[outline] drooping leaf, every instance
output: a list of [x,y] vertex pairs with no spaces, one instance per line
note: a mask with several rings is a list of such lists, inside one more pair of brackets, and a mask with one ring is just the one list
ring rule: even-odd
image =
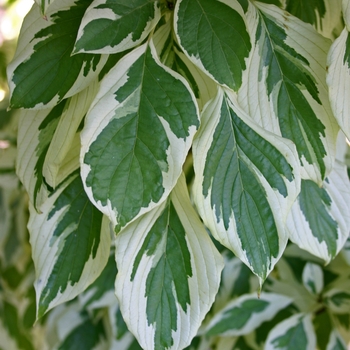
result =
[[141,43],[155,26],[159,20],[161,14],[159,0],[134,0],[126,2],[122,0],[94,0],[85,13],[80,26],[75,47],[75,52],[101,53],[108,54],[120,52],[136,46]]
[[326,84],[326,59],[330,41],[319,34],[310,26],[276,7],[254,2],[248,14],[248,27],[254,38],[254,45],[249,68],[243,78],[243,85],[239,92],[239,102],[249,115],[265,129],[289,139],[295,143],[302,168],[302,178],[311,179],[320,184],[330,171],[334,157],[336,139],[338,128],[331,111]]
[[36,272],[35,286],[37,297],[37,316],[41,317],[50,309],[59,304],[72,299],[85,289],[100,275],[108,260],[110,245],[110,233],[108,220],[95,208],[86,195],[79,174],[74,174],[42,205],[42,213],[38,214],[31,205],[29,225],[30,239],[33,251],[33,256]]
[[[177,185],[172,192],[170,199],[133,222],[129,225],[117,236],[116,245],[116,256],[118,271],[116,282],[116,292],[125,321],[143,348],[157,350],[164,349],[181,349],[188,345],[196,333],[204,317],[213,302],[219,286],[220,275],[223,265],[222,257],[220,256],[193,208],[188,195],[184,176],[181,176]],[[138,321],[134,322],[136,316]]]
[[258,327],[264,322],[273,318],[277,313],[279,311],[284,308],[292,302],[292,299],[281,295],[270,293],[260,293],[259,299],[256,293],[253,294],[246,294],[229,302],[221,312],[217,313],[210,322],[206,329],[207,336],[219,335],[232,336],[238,336],[248,334]]
[[10,107],[15,108],[43,108],[52,107],[65,98],[69,97],[84,89],[97,77],[108,56],[93,55],[91,54],[71,55],[74,45],[80,21],[90,1],[84,0],[60,0],[53,3],[46,14],[47,21],[42,18],[39,6],[34,5],[24,20],[19,39],[15,56],[8,68],[9,85],[11,90]]
[[199,122],[196,101],[185,80],[179,75],[160,63],[156,56],[152,42],[139,47],[123,58],[105,77],[101,83],[100,90],[86,118],[86,123],[82,133],[82,150],[81,155],[82,175],[88,195],[98,208],[107,215],[116,227],[117,231],[145,212],[150,210],[163,201],[176,183]]
[[195,201],[203,220],[214,236],[224,245],[233,251],[259,278],[261,283],[267,276],[281,255],[285,247],[287,240],[284,224],[289,210],[299,191],[299,178],[296,154],[292,144],[287,140],[275,136],[263,130],[257,125],[220,89],[215,99],[208,104],[203,112],[201,129],[193,145],[194,167],[196,175],[194,185]]
[[268,336],[265,347],[272,350],[275,349],[292,350],[296,349],[305,350],[314,350],[316,347],[316,339],[315,334],[311,320],[311,314],[296,314],[282,322],[272,329]]
[[323,274],[322,269],[319,265],[309,262],[305,265],[302,276],[303,280],[303,283],[305,287],[311,294],[316,295],[320,294],[322,292],[324,283],[323,278]]
[[238,90],[242,82],[242,73],[246,68],[246,59],[248,58],[251,47],[250,37],[247,31],[243,10],[239,2],[235,0],[230,0],[225,2],[214,0],[181,0],[176,2],[175,15],[175,31],[180,45],[191,61],[211,77],[219,83],[228,87],[234,90]]
[[310,180],[302,180],[301,192],[297,200],[293,206],[287,221],[287,226],[291,240],[301,248],[308,251],[312,254],[328,262],[336,256],[343,246],[349,234],[350,216],[350,187],[346,167],[337,161],[334,165],[334,168],[321,187]]

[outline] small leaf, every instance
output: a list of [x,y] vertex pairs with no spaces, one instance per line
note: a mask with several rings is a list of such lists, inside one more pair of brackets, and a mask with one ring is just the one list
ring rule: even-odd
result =
[[140,215],[150,210],[163,201],[174,186],[180,174],[194,135],[199,125],[199,118],[195,99],[186,82],[182,77],[159,62],[152,41],[149,46],[146,44],[137,48],[118,62],[116,66],[107,74],[101,83],[100,90],[87,116],[82,134],[82,149],[81,153],[82,175],[89,198],[103,212],[108,215],[118,231]]
[[311,320],[311,315],[296,314],[285,320],[272,329],[269,334],[266,342],[265,347],[272,350],[274,349],[293,350],[297,349],[300,350],[315,350],[316,346],[316,339],[315,334]]
[[337,331],[333,330],[330,337],[326,350],[347,350],[347,346],[342,338]]
[[121,52],[136,46],[141,43],[155,26],[159,20],[161,15],[159,0],[134,0],[126,2],[122,0],[94,0],[86,11],[82,20],[75,45],[75,52],[103,53],[106,54]]
[[287,227],[290,235],[290,239],[301,248],[307,250],[312,254],[328,262],[336,256],[343,246],[349,234],[348,230],[350,223],[350,187],[346,167],[337,161],[332,172],[324,182],[323,186],[320,187],[310,180],[303,180],[299,197],[293,206],[287,221]]
[[210,322],[206,329],[206,335],[211,336],[215,335],[236,336],[248,334],[260,326],[264,322],[273,318],[277,313],[279,311],[284,308],[293,301],[289,298],[281,295],[269,293],[261,293],[258,299],[256,292],[255,294],[246,294],[229,302],[221,312],[217,313]]
[[299,175],[295,150],[290,142],[266,132],[257,125],[240,109],[236,103],[220,89],[215,99],[206,105],[202,115],[202,125],[193,145],[194,167],[196,175],[194,185],[194,199],[205,224],[219,241],[233,251],[259,278],[261,283],[263,282],[283,252],[287,241],[284,223],[290,208],[299,190]]
[[28,226],[30,233],[30,241],[32,246],[36,275],[35,287],[37,295],[37,315],[39,319],[50,309],[59,304],[72,299],[89,286],[100,274],[107,263],[110,246],[110,237],[109,222],[90,202],[85,193],[80,178],[76,173],[46,201],[42,207],[42,214],[37,213],[30,206],[30,220]]
[[11,90],[10,108],[43,108],[52,107],[64,99],[77,93],[89,85],[98,75],[108,57],[106,56],[84,54],[71,56],[80,21],[90,1],[80,0],[66,0],[63,7],[60,1],[55,1],[46,14],[47,21],[43,19],[39,6],[34,6],[25,18],[21,31],[15,56],[8,68],[9,85]]
[[[169,200],[144,215],[130,224],[116,237],[116,258],[119,271],[116,280],[116,294],[120,302],[121,311],[130,331],[134,334],[143,348],[157,350],[164,349],[181,349],[187,346],[196,334],[205,315],[209,310],[213,302],[218,289],[223,262],[220,256],[195,212],[189,199],[184,175],[182,175]],[[139,322],[133,322],[136,316]]]
[[238,1],[234,0],[225,1],[225,2],[213,0],[181,0],[176,2],[175,17],[175,31],[180,45],[190,60],[220,84],[227,86],[234,90],[238,90],[242,82],[242,73],[246,68],[246,62],[251,46],[250,38],[247,30],[242,9]]
[[320,294],[322,292],[324,283],[323,280],[323,273],[322,269],[319,265],[309,262],[304,266],[302,277],[304,286],[311,294],[316,295]]

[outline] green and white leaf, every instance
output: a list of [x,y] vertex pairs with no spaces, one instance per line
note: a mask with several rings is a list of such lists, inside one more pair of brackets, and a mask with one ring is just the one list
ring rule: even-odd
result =
[[272,319],[279,311],[283,309],[291,303],[292,299],[282,295],[262,292],[259,297],[256,293],[250,294],[245,294],[242,296],[229,302],[218,314],[217,312],[206,328],[206,335],[209,336],[219,335],[230,336],[238,336],[248,334],[260,326],[264,322]]
[[134,0],[126,2],[121,0],[94,0],[86,11],[80,25],[74,50],[76,52],[110,54],[124,51],[139,45],[149,34],[156,25],[161,16],[160,2],[157,0]]
[[95,80],[107,59],[107,55],[95,55],[89,54],[71,55],[74,45],[80,21],[90,1],[80,0],[62,0],[53,2],[46,14],[47,21],[43,19],[39,5],[34,5],[24,20],[18,42],[15,57],[8,67],[9,84],[11,92],[10,108],[45,108],[52,107],[62,100],[75,94],[82,90]]
[[327,346],[326,350],[347,350],[347,346],[342,338],[337,331],[333,330],[330,336],[329,342],[327,345]]
[[110,247],[110,238],[109,221],[95,208],[86,195],[80,177],[76,174],[68,179],[64,185],[60,186],[41,207],[43,214],[38,214],[30,205],[30,220],[28,225],[33,253],[32,253],[36,271],[35,287],[37,296],[37,317],[41,317],[50,309],[59,304],[72,299],[88,287],[100,274],[107,263]]
[[344,28],[339,37],[333,43],[329,52],[328,59],[328,68],[327,83],[329,87],[329,97],[334,115],[339,125],[347,138],[350,138],[350,123],[348,118],[350,111],[350,102],[346,93],[350,88],[350,34],[346,27]]
[[166,199],[179,177],[194,135],[199,125],[198,108],[193,94],[184,78],[159,62],[152,41],[137,48],[120,60],[117,64],[105,77],[101,83],[100,90],[86,118],[85,126],[82,132],[82,146],[81,157],[82,177],[90,200],[110,218],[117,231],[144,213],[152,209]]
[[350,314],[350,283],[347,278],[344,282],[336,285],[336,286],[325,293],[324,296],[325,303],[332,313],[339,314]]
[[116,238],[116,258],[118,269],[118,273],[116,281],[116,294],[120,303],[122,314],[128,327],[138,340],[142,348],[149,349],[182,349],[188,345],[196,334],[205,314],[209,311],[219,287],[221,271],[223,267],[223,259],[216,249],[199,218],[193,208],[188,195],[184,176],[182,175],[168,200],[128,225]]
[[347,30],[350,31],[350,1],[348,0],[342,0],[342,7],[343,17]]
[[234,252],[259,278],[261,285],[281,255],[287,243],[287,234],[284,227],[287,215],[299,191],[299,177],[296,152],[294,146],[290,141],[274,135],[264,130],[251,120],[223,90],[219,89],[216,97],[207,104],[202,114],[201,128],[193,144],[194,168],[196,176],[193,187],[196,205],[205,224],[219,241]]
[[326,58],[330,45],[330,41],[319,34],[309,25],[290,15],[277,7],[256,2],[250,5],[247,17],[248,28],[255,42],[252,51],[249,69],[243,74],[243,84],[238,94],[239,102],[248,114],[265,129],[289,139],[296,144],[302,170],[302,178],[311,179],[320,184],[331,170],[335,152],[335,146],[338,127],[334,119],[328,99],[328,93],[326,83]]
[[303,283],[305,287],[311,294],[316,295],[320,294],[322,292],[324,284],[322,268],[317,264],[311,262],[307,262],[303,270],[302,277]]
[[294,204],[287,220],[287,227],[291,240],[301,248],[322,259],[328,263],[335,257],[342,248],[349,235],[350,217],[350,186],[346,167],[336,160],[333,170],[324,182],[322,187],[318,187],[318,185],[310,180],[302,180],[301,191],[297,200]]
[[56,129],[47,151],[42,172],[46,183],[54,189],[60,183],[60,179],[57,179],[59,173],[65,163],[67,163],[68,153],[71,153],[72,157],[80,153],[78,152],[74,152],[74,139],[77,138],[80,146],[80,136],[77,132],[89,108],[92,101],[97,93],[98,85],[97,83],[93,83],[81,92],[75,95],[67,101],[66,110],[62,115],[58,122]]
[[247,67],[247,60],[251,47],[250,38],[247,29],[244,13],[239,1],[235,0],[217,1],[219,0],[180,0],[176,2],[174,18],[174,25],[179,44],[192,62],[212,78],[220,84],[237,91],[242,83],[242,73]]
[[42,15],[46,15],[45,14],[48,8],[55,0],[35,0],[35,1],[40,7],[40,8]]
[[312,323],[311,318],[311,314],[296,314],[280,323],[271,330],[266,341],[265,348],[271,350],[279,349],[288,350],[292,350],[296,349],[301,350],[316,350],[316,338],[314,329]]

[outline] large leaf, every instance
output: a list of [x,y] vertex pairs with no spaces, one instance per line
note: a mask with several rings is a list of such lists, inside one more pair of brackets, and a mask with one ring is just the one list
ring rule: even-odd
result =
[[41,108],[52,107],[63,99],[73,95],[87,87],[97,76],[108,56],[93,55],[91,54],[71,55],[74,45],[80,21],[90,1],[82,0],[60,0],[53,3],[46,14],[46,21],[42,17],[39,6],[35,4],[24,20],[19,38],[15,56],[8,68],[9,85],[11,90],[10,108]]
[[270,293],[261,293],[259,297],[255,294],[246,294],[238,298],[233,300],[229,303],[218,313],[212,319],[206,329],[206,334],[209,336],[215,335],[236,336],[248,334],[257,328],[264,322],[273,318],[277,313],[279,311],[284,308],[292,302],[292,299],[281,295]]
[[175,31],[177,35],[179,43],[184,51],[193,62],[215,80],[219,83],[237,91],[242,82],[242,73],[246,68],[246,62],[251,46],[250,38],[246,28],[246,25],[242,8],[240,4],[237,0],[222,1],[212,0],[180,0],[176,2],[175,15]]
[[326,59],[330,41],[319,34],[310,26],[276,7],[254,2],[248,13],[248,26],[255,40],[249,68],[243,78],[244,83],[239,92],[239,101],[242,106],[263,128],[293,141],[296,145],[302,167],[302,178],[311,179],[320,184],[330,171],[334,157],[336,139],[338,128],[331,111],[326,84]]
[[327,263],[336,256],[343,246],[349,235],[350,217],[350,186],[346,166],[337,161],[336,162],[333,170],[324,182],[322,188],[310,180],[302,180],[301,192],[293,206],[287,221],[287,226],[291,240],[301,248],[322,259]]
[[315,332],[311,320],[311,314],[296,314],[282,322],[272,329],[268,336],[265,346],[268,349],[274,350],[275,349],[292,350],[296,349],[305,350],[314,350],[316,347],[316,341]]
[[136,46],[144,40],[157,23],[161,14],[159,0],[134,0],[126,2],[122,0],[94,0],[85,13],[80,26],[75,47],[75,52],[106,53],[106,54],[120,52]]
[[120,303],[121,310],[128,327],[134,334],[143,348],[151,350],[172,349],[182,349],[187,346],[195,335],[204,317],[213,302],[218,289],[223,262],[220,256],[193,208],[188,195],[184,176],[181,176],[169,199],[164,203],[130,224],[117,236],[116,245],[116,256],[118,271],[116,282],[116,293]]
[[194,184],[195,200],[200,213],[205,223],[218,240],[233,251],[259,278],[261,284],[280,257],[287,242],[287,236],[284,225],[288,212],[298,193],[300,178],[298,172],[296,151],[290,141],[278,137],[263,130],[250,119],[220,88],[216,98],[207,104],[202,116],[202,126],[193,146],[194,166],[196,175]]
[[101,83],[100,90],[86,118],[86,123],[82,133],[82,150],[81,155],[82,175],[87,193],[96,206],[109,217],[118,230],[143,213],[150,210],[163,201],[176,183],[199,123],[195,98],[183,78],[159,62],[152,43],[140,46],[122,59],[105,77]]
[[78,174],[74,174],[42,205],[42,214],[38,214],[30,205],[30,220],[28,225],[33,253],[32,253],[36,271],[35,287],[37,295],[37,316],[41,317],[51,308],[75,297],[93,282],[100,274],[107,263],[110,247],[110,235],[109,222],[91,203],[85,193],[82,182]]

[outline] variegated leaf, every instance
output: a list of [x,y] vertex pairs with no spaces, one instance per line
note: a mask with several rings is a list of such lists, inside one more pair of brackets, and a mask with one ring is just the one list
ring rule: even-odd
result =
[[343,339],[339,334],[337,331],[333,330],[330,336],[329,342],[328,342],[326,350],[347,350],[348,348]]
[[159,62],[152,42],[139,47],[123,58],[105,77],[101,83],[100,90],[86,118],[86,123],[82,133],[82,149],[81,153],[82,175],[87,193],[95,205],[111,219],[117,231],[139,216],[153,208],[165,200],[180,175],[182,167],[199,123],[196,101],[186,82],[182,77]]
[[265,348],[271,350],[279,349],[288,350],[316,350],[316,341],[315,332],[312,323],[310,314],[296,314],[280,323],[275,327],[271,330],[266,341]]
[[246,68],[246,63],[251,47],[250,37],[247,31],[245,20],[244,13],[239,1],[235,0],[217,1],[219,0],[179,0],[176,4],[174,22],[176,34],[180,45],[191,61],[217,82],[234,90],[238,90],[242,82],[242,73]]
[[252,294],[246,294],[228,303],[220,312],[215,314],[215,315],[206,328],[206,335],[209,336],[217,335],[234,336],[238,336],[248,334],[260,326],[264,322],[270,320],[281,310],[291,303],[292,299],[281,295],[262,292],[259,297],[256,293]]
[[326,262],[330,262],[340,251],[349,235],[350,219],[350,185],[346,167],[336,160],[334,168],[321,187],[310,180],[302,180],[301,191],[297,200],[294,204],[287,220],[287,226],[291,240],[301,248],[322,259]]
[[20,114],[18,130],[18,141],[17,174],[24,185],[29,195],[30,200],[36,209],[40,211],[40,207],[55,187],[74,171],[79,167],[80,140],[79,129],[80,125],[95,94],[97,85],[93,84],[85,90],[69,99],[64,100],[52,109],[48,109],[36,111],[26,110],[20,110]]
[[69,99],[65,107],[66,111],[61,116],[59,120],[54,134],[48,147],[42,172],[44,178],[46,183],[54,189],[60,182],[59,173],[63,166],[67,161],[67,154],[76,155],[80,152],[72,152],[72,148],[76,137],[80,141],[80,137],[77,132],[97,92],[98,84],[95,82],[78,94]]
[[239,101],[242,106],[263,128],[293,141],[296,145],[302,167],[302,178],[311,179],[320,184],[325,177],[330,172],[335,152],[335,146],[338,127],[334,119],[328,99],[328,93],[326,85],[326,59],[330,41],[319,34],[309,25],[290,15],[286,12],[273,6],[255,2],[250,7],[247,17],[249,30],[254,38],[254,44],[249,68],[243,78],[243,85],[239,92]]
[[41,317],[50,309],[59,304],[72,299],[89,286],[100,274],[107,262],[110,248],[110,235],[109,222],[93,205],[85,194],[82,182],[78,174],[70,176],[64,185],[60,186],[42,206],[42,214],[38,214],[30,205],[30,220],[28,225],[33,253],[32,253],[36,271],[35,287],[37,296],[37,316]]
[[117,236],[116,245],[116,256],[118,271],[116,282],[116,292],[123,316],[130,330],[136,337],[143,348],[151,350],[172,349],[182,349],[189,344],[196,333],[205,315],[209,311],[218,290],[223,261],[194,210],[188,195],[184,176],[182,175],[172,193],[170,199],[130,224]]
[[350,314],[350,283],[348,279],[347,279],[341,283],[337,283],[334,287],[325,293],[324,292],[324,297],[325,303],[332,313],[339,314]]
[[320,294],[322,292],[324,283],[323,278],[323,273],[322,269],[319,265],[309,262],[307,262],[303,270],[302,277],[303,283],[305,287],[311,294],[316,295]]
[[107,54],[120,52],[136,46],[141,43],[155,26],[159,20],[161,15],[160,4],[159,0],[134,0],[126,2],[122,0],[94,0],[85,13],[80,26],[74,51],[77,52],[102,53]]
[[63,99],[73,95],[87,87],[97,76],[107,59],[107,55],[102,56],[89,54],[71,55],[74,45],[80,21],[90,1],[82,0],[60,0],[53,3],[46,14],[46,20],[42,18],[39,6],[35,4],[24,20],[19,38],[15,56],[8,68],[9,85],[11,90],[10,108],[43,108],[52,107]]
[[314,26],[317,31],[324,36],[331,39],[334,39],[334,33],[342,26],[341,20],[341,16],[342,0],[317,0],[313,1],[293,0],[287,0],[284,9],[293,15],[301,19],[301,20]]
[[346,93],[350,88],[350,34],[347,28],[344,28],[341,34],[334,42],[331,47],[328,57],[328,70],[327,83],[329,87],[329,97],[333,111],[339,125],[346,136],[350,139],[350,124],[349,120],[350,106],[350,102]]
[[297,158],[294,146],[291,142],[265,131],[252,121],[220,88],[216,98],[207,104],[203,112],[201,129],[193,145],[194,167],[196,175],[194,184],[195,202],[206,225],[217,239],[235,253],[259,278],[260,283],[263,282],[281,255],[287,242],[287,236],[284,225],[289,210],[299,191],[300,176],[298,172]]

